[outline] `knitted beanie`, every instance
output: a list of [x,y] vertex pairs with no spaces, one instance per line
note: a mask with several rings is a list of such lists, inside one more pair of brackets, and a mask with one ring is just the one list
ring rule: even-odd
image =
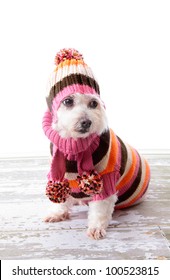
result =
[[101,192],[103,184],[100,176],[94,169],[92,157],[92,154],[99,144],[99,135],[93,134],[85,138],[81,138],[75,139],[71,138],[63,139],[52,127],[52,122],[55,121],[55,113],[58,109],[63,99],[70,95],[75,93],[100,95],[99,86],[95,79],[91,69],[87,66],[83,60],[83,56],[75,49],[62,49],[56,55],[55,60],[56,68],[51,77],[48,86],[48,94],[47,99],[48,111],[44,113],[43,122],[43,129],[46,135],[53,144],[53,156],[51,164],[51,169],[48,175],[48,181],[46,189],[46,193],[50,200],[56,203],[64,202],[71,193],[71,188],[68,181],[65,177],[66,166],[65,165],[65,159],[73,159],[77,161],[78,174],[77,179],[81,191],[87,194],[96,194]]
[[46,97],[48,107],[51,112],[56,112],[62,100],[66,97],[77,92],[83,94],[95,94],[100,95],[99,85],[95,79],[92,71],[88,65],[84,63],[83,57],[77,50],[69,48],[71,49],[63,49],[58,52],[55,58],[55,62],[56,68],[52,74],[49,81],[47,89],[47,99]]

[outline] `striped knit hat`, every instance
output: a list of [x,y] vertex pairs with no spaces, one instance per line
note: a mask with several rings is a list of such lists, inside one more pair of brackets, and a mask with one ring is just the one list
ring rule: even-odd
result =
[[85,63],[81,54],[77,50],[69,48],[70,49],[63,49],[58,52],[55,58],[55,62],[56,68],[52,74],[49,81],[48,87],[47,104],[51,112],[56,112],[60,105],[60,102],[66,97],[77,92],[83,94],[95,94],[100,95],[99,85],[95,79],[91,69]]

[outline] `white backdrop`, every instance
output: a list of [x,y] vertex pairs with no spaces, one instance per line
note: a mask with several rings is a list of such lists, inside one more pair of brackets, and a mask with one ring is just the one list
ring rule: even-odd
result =
[[26,1],[20,0],[5,0],[0,2],[0,118],[1,135],[0,140],[0,155],[44,155],[48,153],[48,141],[42,132],[41,121],[46,106],[44,97],[46,93],[46,83],[49,75],[54,69],[54,58],[57,51],[64,47],[73,47],[79,50],[83,55],[86,63],[91,67],[97,78],[100,85],[102,98],[106,105],[110,125],[121,138],[138,149],[170,149],[170,140],[169,123],[170,117],[169,108],[170,78],[170,1],[158,0],[133,0],[118,1],[110,0],[87,0],[83,1],[75,0],[30,0]]

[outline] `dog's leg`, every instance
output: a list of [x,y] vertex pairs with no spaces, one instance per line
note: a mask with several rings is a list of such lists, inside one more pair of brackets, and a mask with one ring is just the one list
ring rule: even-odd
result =
[[52,205],[53,207],[51,208],[53,208],[51,212],[48,216],[44,218],[44,222],[51,222],[51,223],[63,221],[67,219],[69,219],[69,211],[72,205],[72,197],[69,197],[65,203],[56,203]]
[[108,226],[112,216],[112,214],[114,210],[115,203],[117,200],[117,195],[113,195],[103,200],[90,202],[89,205],[88,225],[88,229],[87,232],[88,236],[94,239],[98,239],[103,238],[106,234],[106,229]]

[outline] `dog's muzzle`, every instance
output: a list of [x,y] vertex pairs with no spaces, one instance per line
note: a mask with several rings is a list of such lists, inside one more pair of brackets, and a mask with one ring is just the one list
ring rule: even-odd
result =
[[79,123],[79,127],[75,130],[80,133],[84,133],[88,132],[92,123],[92,121],[88,119],[84,120],[83,120]]

